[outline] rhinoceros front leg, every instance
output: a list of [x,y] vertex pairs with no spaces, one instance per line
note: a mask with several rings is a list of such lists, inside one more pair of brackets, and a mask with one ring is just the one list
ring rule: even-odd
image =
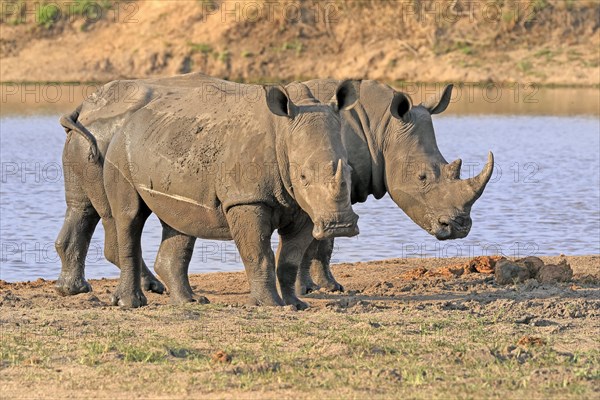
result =
[[175,304],[185,303],[195,301],[202,303],[209,303],[209,300],[203,296],[194,297],[193,292],[188,279],[188,270],[193,251],[196,238],[191,236],[186,235],[178,231],[161,221],[163,227],[162,240],[159,249],[154,267],[156,272],[166,284],[168,289],[171,302]]
[[[299,275],[299,279],[302,279],[302,275],[310,275],[317,285],[329,291],[344,291],[343,286],[336,281],[330,269],[330,262],[334,246],[334,238],[315,241],[317,244],[316,254],[310,259],[308,254],[304,259],[301,266],[302,271]],[[302,283],[297,284],[302,285]]]
[[272,210],[268,207],[261,204],[243,205],[231,207],[227,212],[226,216],[232,235],[244,264],[250,289],[249,305],[280,306],[284,304],[276,289],[274,255],[270,245],[270,238],[273,232],[271,224]]
[[277,252],[277,275],[284,303],[287,305],[294,305],[298,309],[304,309],[308,308],[308,304],[300,300],[296,295],[295,285],[299,267],[305,253],[313,239],[312,234],[313,224],[309,221],[304,221],[303,225],[299,230],[292,227],[286,227],[284,234],[280,229],[280,240]]
[[310,267],[312,260],[316,258],[319,244],[318,240],[312,238],[312,240],[305,252],[300,265],[298,269],[296,281],[296,293],[303,295],[319,290],[320,287],[312,280],[310,273]]

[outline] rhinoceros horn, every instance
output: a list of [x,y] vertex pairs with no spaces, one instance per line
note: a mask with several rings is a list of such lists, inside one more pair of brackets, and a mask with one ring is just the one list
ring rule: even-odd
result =
[[453,180],[458,179],[460,178],[460,174],[462,163],[462,159],[458,159],[447,165],[444,167],[445,173],[447,178]]
[[464,181],[470,190],[468,190],[471,194],[470,202],[473,203],[480,197],[484,190],[492,175],[494,166],[494,157],[491,151],[488,154],[488,160],[482,171],[476,176],[468,179]]
[[340,185],[342,182],[342,172],[343,166],[342,159],[339,159],[338,161],[337,168],[335,174],[334,181],[335,179],[336,184]]

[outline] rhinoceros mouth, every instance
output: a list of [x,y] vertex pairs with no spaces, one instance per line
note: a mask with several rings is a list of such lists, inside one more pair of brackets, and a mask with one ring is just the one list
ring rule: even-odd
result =
[[344,236],[345,237],[351,237],[359,234],[359,229],[357,225],[358,217],[355,213],[345,213],[343,214],[336,214],[333,219],[321,220],[315,222],[313,230],[313,237],[319,240],[327,238]]
[[466,237],[470,231],[472,223],[470,216],[460,215],[456,215],[451,217],[447,216],[442,216],[434,220],[430,232],[433,235],[439,240],[443,240],[458,239]]

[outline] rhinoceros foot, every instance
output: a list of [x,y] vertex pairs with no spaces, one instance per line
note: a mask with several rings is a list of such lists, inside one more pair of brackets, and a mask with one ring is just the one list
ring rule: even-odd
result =
[[325,284],[321,283],[321,287],[330,292],[344,292],[344,287],[335,280],[335,279],[331,278],[331,280],[327,280]]
[[250,295],[245,305],[252,306],[274,306],[276,307],[285,305],[281,298],[277,295],[266,295],[258,297],[254,295]]
[[148,291],[153,292],[158,294],[162,294],[164,293],[166,289],[164,285],[155,277],[151,275],[149,276],[143,276],[142,279],[142,287],[144,291]]
[[310,279],[305,279],[301,281],[299,279],[296,283],[296,292],[300,294],[300,295],[304,295],[309,294],[309,293],[318,291],[321,287],[315,283],[309,278]]
[[172,293],[170,296],[170,303],[177,305],[182,304],[186,304],[191,302],[195,302],[199,304],[210,304],[210,301],[206,296],[195,295],[197,296],[185,294],[180,295],[176,295]]
[[301,301],[299,298],[294,295],[295,296],[288,296],[284,297],[284,301],[285,305],[291,305],[295,306],[297,310],[304,310],[310,307],[309,306],[306,302]]
[[69,279],[64,277],[61,275],[58,279],[56,283],[55,288],[58,293],[63,296],[67,296],[91,292],[92,288],[90,284],[82,277],[78,277]]
[[344,288],[341,284],[337,282],[333,276],[330,271],[326,270],[327,271],[317,271],[321,273],[315,273],[314,276],[317,285],[326,290],[330,292],[343,292]]
[[111,296],[110,300],[112,305],[117,305],[123,308],[138,308],[147,305],[147,300],[145,296],[141,290],[130,290],[122,289],[119,285]]
[[195,296],[193,300],[198,303],[201,304],[210,304],[210,300],[207,297],[203,296]]

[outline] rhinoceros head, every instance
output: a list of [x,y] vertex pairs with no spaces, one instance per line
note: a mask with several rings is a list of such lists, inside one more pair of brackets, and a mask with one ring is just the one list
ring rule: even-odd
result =
[[352,210],[350,197],[351,177],[351,168],[348,163],[347,153],[341,139],[341,125],[339,110],[346,110],[352,108],[358,100],[358,95],[351,81],[344,81],[338,87],[335,95],[329,104],[321,103],[314,99],[305,85],[299,83],[295,84],[297,104],[292,101],[286,89],[280,86],[266,87],[269,110],[275,114],[286,118],[284,132],[278,132],[284,143],[286,170],[283,177],[288,190],[300,206],[310,217],[314,223],[313,236],[317,239],[339,236],[353,236],[359,233],[357,225],[358,216]]
[[440,240],[463,238],[469,233],[472,222],[470,215],[471,207],[481,195],[493,172],[493,154],[489,152],[487,163],[479,175],[465,180],[460,180],[461,159],[448,164],[437,147],[431,115],[443,112],[448,106],[453,86],[448,84],[440,98],[436,98],[414,107],[406,94],[395,92],[390,107],[392,118],[387,131],[383,149],[385,162],[385,187],[394,201],[417,224]]

